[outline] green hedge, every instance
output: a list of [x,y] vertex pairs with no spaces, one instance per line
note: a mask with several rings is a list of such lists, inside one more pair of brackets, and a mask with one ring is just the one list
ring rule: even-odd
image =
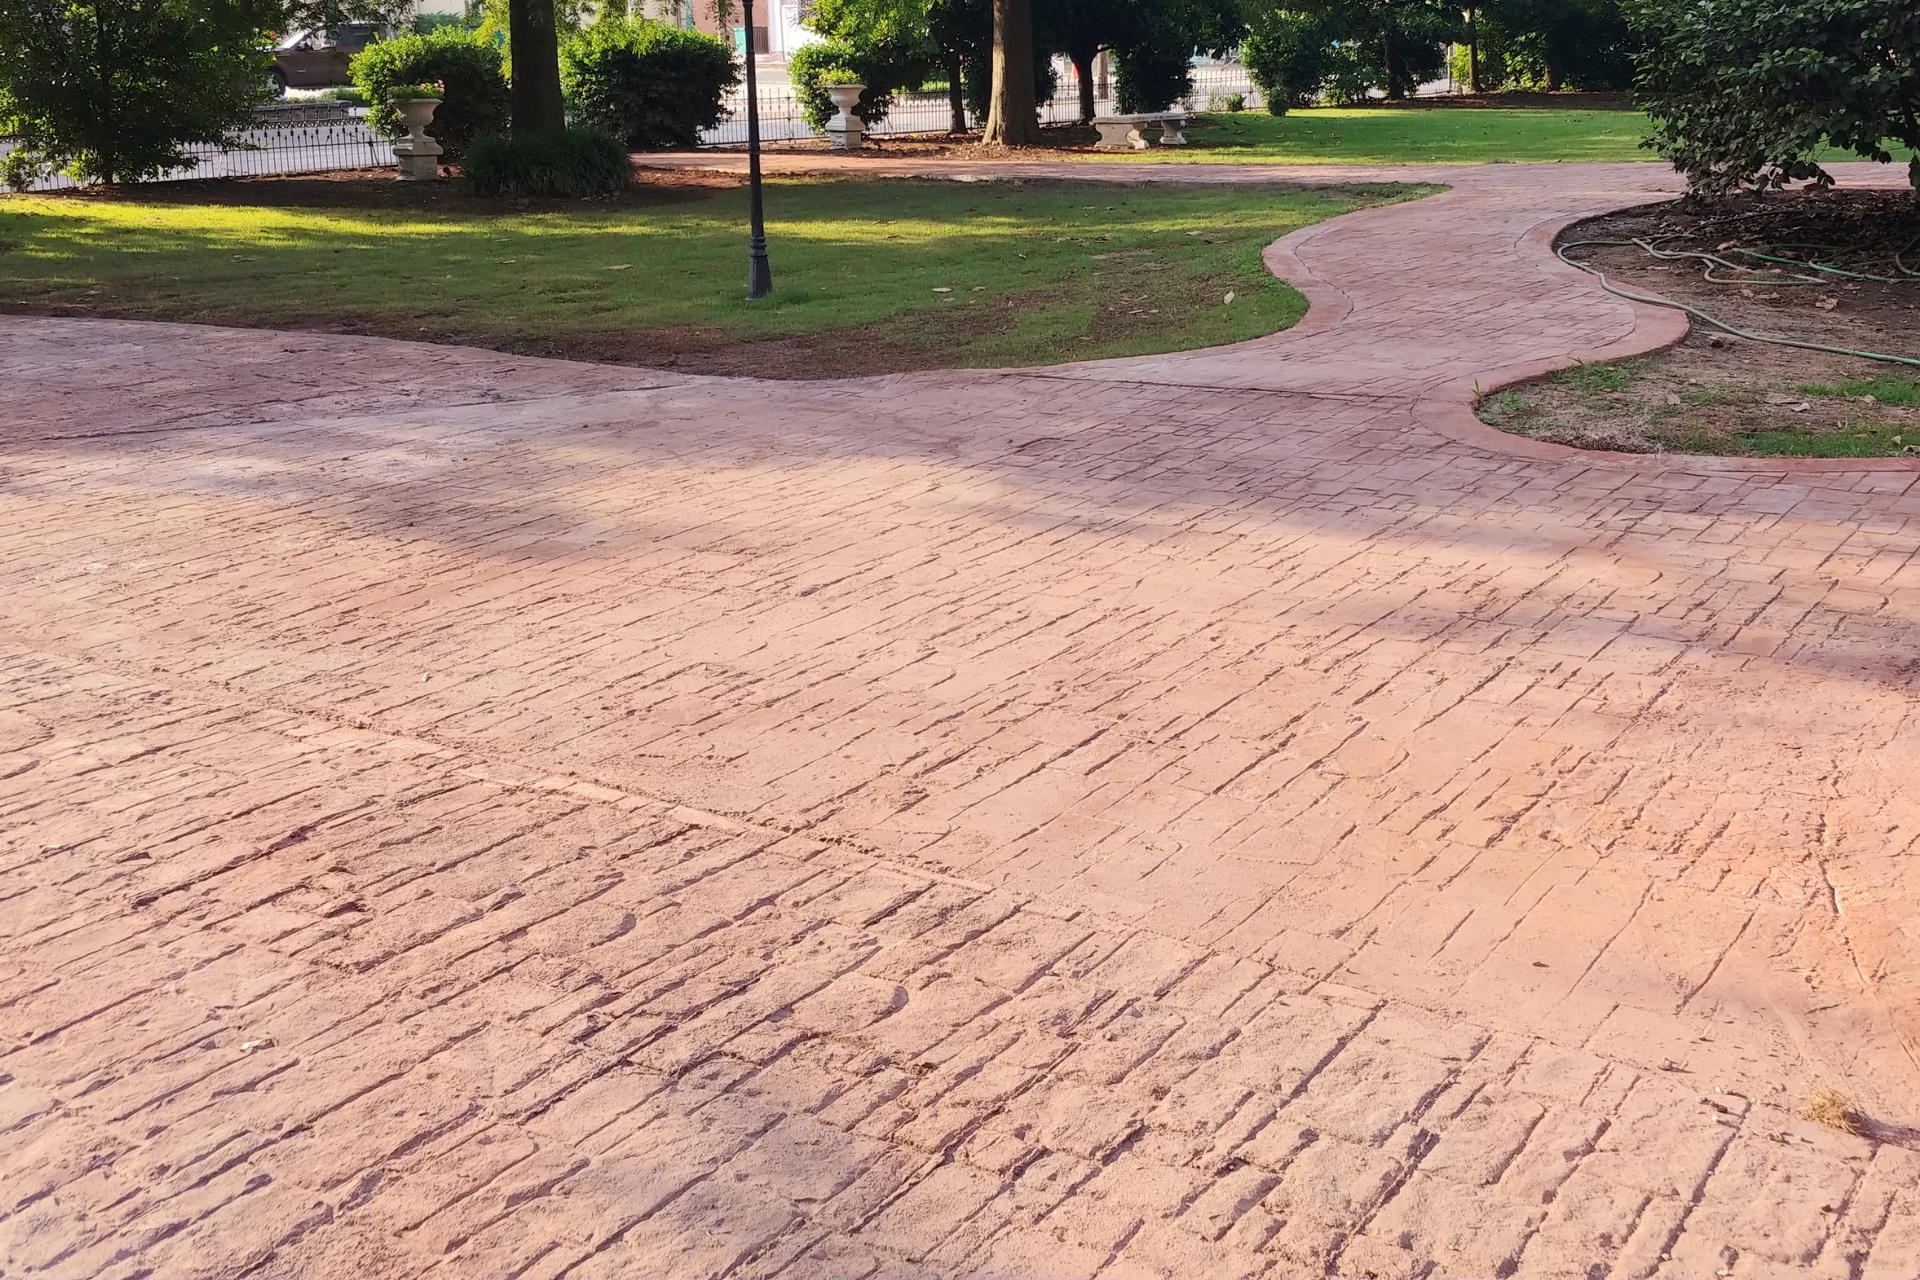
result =
[[509,119],[509,91],[503,68],[503,53],[498,46],[463,30],[443,27],[423,35],[409,35],[372,44],[354,58],[349,69],[355,84],[369,103],[369,126],[393,138],[406,132],[388,101],[390,90],[401,86],[437,82],[444,86],[444,97],[427,132],[442,144],[447,160],[459,159],[478,136],[505,130]]
[[571,198],[615,193],[633,185],[632,165],[625,145],[615,136],[595,128],[570,128],[559,134],[498,134],[479,137],[468,149],[462,168],[463,177],[476,194]]
[[693,147],[698,144],[700,131],[720,123],[725,93],[739,82],[741,73],[731,48],[713,37],[651,21],[628,20],[609,7],[608,14],[568,42],[562,52],[561,71],[571,118],[621,139],[632,150]]
[[891,106],[895,87],[905,69],[894,65],[884,50],[858,47],[838,40],[823,40],[803,46],[789,57],[788,74],[808,126],[821,132],[836,112],[826,88],[829,84],[858,83],[866,86],[853,112],[869,128],[884,120]]

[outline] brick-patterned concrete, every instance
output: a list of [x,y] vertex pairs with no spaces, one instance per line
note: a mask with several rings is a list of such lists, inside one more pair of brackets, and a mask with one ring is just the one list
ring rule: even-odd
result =
[[[1216,352],[1083,367],[770,386],[337,338],[82,322],[0,320],[6,389],[0,531],[0,1276],[1772,1276],[1910,1276],[1920,1269],[1913,840],[1916,470],[1908,463],[1806,469],[1525,452],[1450,418],[1474,376],[1656,341],[1660,324],[1543,259],[1541,229],[1667,185],[1650,166],[1456,170],[1449,195],[1312,227],[1270,255],[1317,303],[1296,332]],[[1797,1118],[1815,1087],[1851,1093],[1872,1123],[1853,1138]]]

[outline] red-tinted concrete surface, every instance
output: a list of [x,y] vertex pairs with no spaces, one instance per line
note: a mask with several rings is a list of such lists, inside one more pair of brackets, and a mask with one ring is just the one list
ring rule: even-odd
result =
[[[1916,1021],[1916,469],[1904,462],[1815,467],[1580,455],[1493,436],[1464,411],[1475,377],[1669,341],[1677,332],[1546,257],[1552,226],[1673,187],[1653,166],[1449,169],[1450,193],[1308,228],[1269,255],[1316,303],[1295,332],[1228,349],[1070,368],[770,386],[347,338],[108,323],[0,319],[0,939],[0,1273],[9,1276],[1911,1276],[1920,1271]],[[1852,1137],[1800,1118],[1816,1088],[1849,1093],[1870,1124]]]

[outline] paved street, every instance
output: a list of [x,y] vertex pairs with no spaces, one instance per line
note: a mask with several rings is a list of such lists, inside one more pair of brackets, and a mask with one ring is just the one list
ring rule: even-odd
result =
[[[1657,165],[1506,165],[1436,171],[1207,172],[1209,180],[1443,178],[1450,192],[1305,228],[1267,255],[1315,304],[1295,331],[1225,349],[1077,366],[774,385],[330,336],[0,316],[0,1277],[589,1277],[1912,1276],[1920,1272],[1920,933],[1916,933],[1920,465],[1602,456],[1499,435],[1472,419],[1474,384],[1674,340],[1672,315],[1612,298],[1547,252],[1559,224],[1675,189]],[[1803,1118],[1817,1090],[1850,1096],[1865,1122],[1855,1137]]]

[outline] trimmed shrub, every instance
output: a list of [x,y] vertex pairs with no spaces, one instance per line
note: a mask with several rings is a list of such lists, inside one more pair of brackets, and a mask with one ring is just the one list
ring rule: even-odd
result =
[[870,127],[884,120],[892,102],[897,72],[883,53],[832,40],[823,40],[803,46],[791,55],[788,66],[789,76],[807,124],[815,131],[822,131],[836,112],[825,87],[831,84],[858,83],[866,86],[853,113]]
[[1260,87],[1270,113],[1279,116],[1291,109],[1310,106],[1322,91],[1332,71],[1332,42],[1316,18],[1296,12],[1274,11],[1265,15],[1243,44],[1243,60],[1251,79]]
[[500,48],[461,29],[443,27],[424,35],[410,35],[369,45],[350,65],[351,78],[369,105],[369,126],[390,137],[399,138],[407,132],[389,102],[393,89],[421,83],[440,83],[444,98],[426,132],[440,142],[449,161],[459,159],[477,137],[506,129],[509,117],[509,95]]
[[1764,187],[1801,179],[1831,183],[1816,156],[1828,144],[1883,163],[1894,159],[1888,140],[1914,150],[1907,173],[1920,192],[1920,9],[1910,0],[1724,0],[1711,4],[1684,4],[1669,0],[1631,0],[1628,16],[1648,45],[1640,60],[1639,99],[1656,124],[1650,144],[1686,174],[1694,191],[1713,197],[1747,186]]
[[560,57],[563,84],[571,118],[620,138],[630,150],[695,147],[701,130],[717,125],[724,115],[723,96],[739,82],[741,73],[732,49],[713,37],[651,21],[627,20],[609,6],[607,15],[567,42]]
[[607,132],[589,128],[570,128],[558,134],[492,134],[475,139],[467,151],[462,167],[463,177],[476,194],[571,198],[615,193],[633,185],[633,167],[623,142]]
[[1163,38],[1116,49],[1114,88],[1121,114],[1165,111],[1192,92],[1191,62],[1192,48],[1176,31],[1156,33]]

